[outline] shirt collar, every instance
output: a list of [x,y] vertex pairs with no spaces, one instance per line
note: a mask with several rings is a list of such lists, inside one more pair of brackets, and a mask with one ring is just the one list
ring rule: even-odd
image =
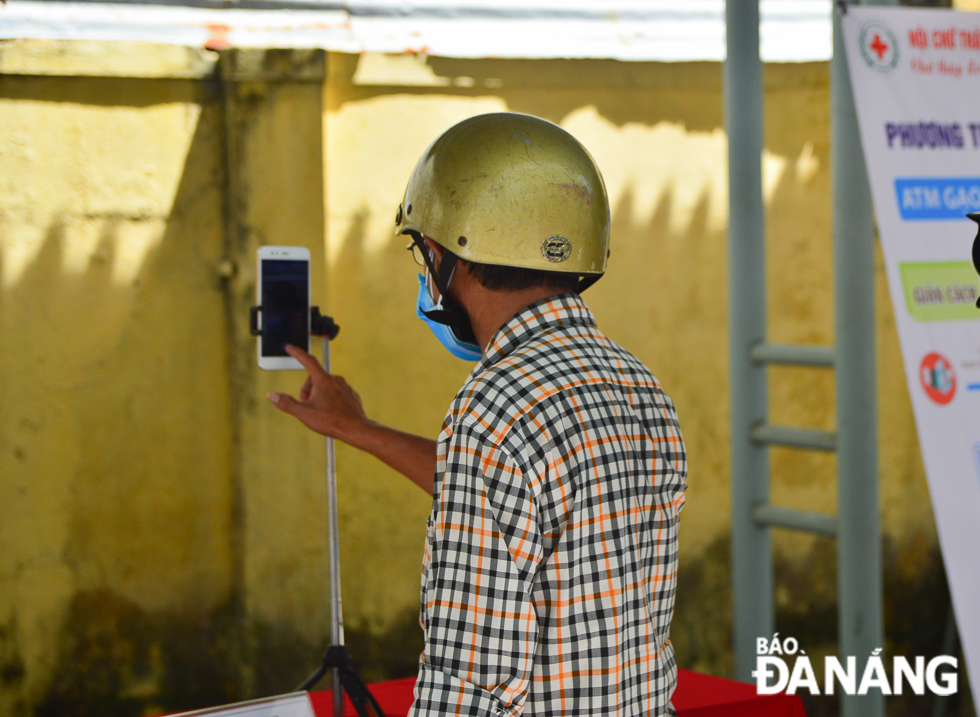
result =
[[493,336],[474,372],[477,373],[495,364],[540,332],[562,326],[596,326],[591,310],[586,306],[579,295],[575,293],[566,293],[543,299],[524,308],[502,325]]

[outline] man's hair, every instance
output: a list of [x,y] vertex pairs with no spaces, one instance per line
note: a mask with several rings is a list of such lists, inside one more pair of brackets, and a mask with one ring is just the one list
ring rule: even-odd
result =
[[551,272],[525,268],[486,264],[468,261],[467,265],[470,272],[485,289],[496,291],[518,291],[540,286],[554,287],[569,292],[578,292],[580,278],[578,274]]

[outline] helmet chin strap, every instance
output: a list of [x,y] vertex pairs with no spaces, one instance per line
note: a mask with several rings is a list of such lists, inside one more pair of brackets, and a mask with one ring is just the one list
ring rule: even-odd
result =
[[593,274],[591,275],[587,275],[580,277],[578,286],[575,292],[580,294],[599,280],[604,274]]
[[449,326],[456,338],[465,343],[476,344],[476,338],[471,326],[470,320],[464,308],[448,295],[449,286],[454,274],[459,258],[453,253],[447,250],[437,270],[423,236],[415,231],[408,231],[413,241],[421,250],[428,270],[440,294],[438,309],[425,312],[426,316],[433,321]]

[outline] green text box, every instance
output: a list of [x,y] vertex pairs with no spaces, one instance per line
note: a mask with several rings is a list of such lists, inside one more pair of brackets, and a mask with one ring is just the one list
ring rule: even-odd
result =
[[908,313],[916,320],[922,322],[980,319],[980,311],[975,304],[980,293],[980,280],[971,263],[965,262],[938,262],[904,263],[899,264]]

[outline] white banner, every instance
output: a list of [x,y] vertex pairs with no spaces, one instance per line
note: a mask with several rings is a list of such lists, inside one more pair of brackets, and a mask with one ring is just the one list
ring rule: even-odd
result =
[[309,694],[305,691],[260,699],[230,705],[226,705],[172,715],[169,717],[316,717]]
[[[980,14],[937,10],[851,5],[841,20],[875,211],[906,373],[943,555],[975,704],[980,704],[980,310],[976,306],[980,282],[969,257],[977,226],[963,215],[980,210]],[[888,417],[883,417],[880,431],[888,431]]]

